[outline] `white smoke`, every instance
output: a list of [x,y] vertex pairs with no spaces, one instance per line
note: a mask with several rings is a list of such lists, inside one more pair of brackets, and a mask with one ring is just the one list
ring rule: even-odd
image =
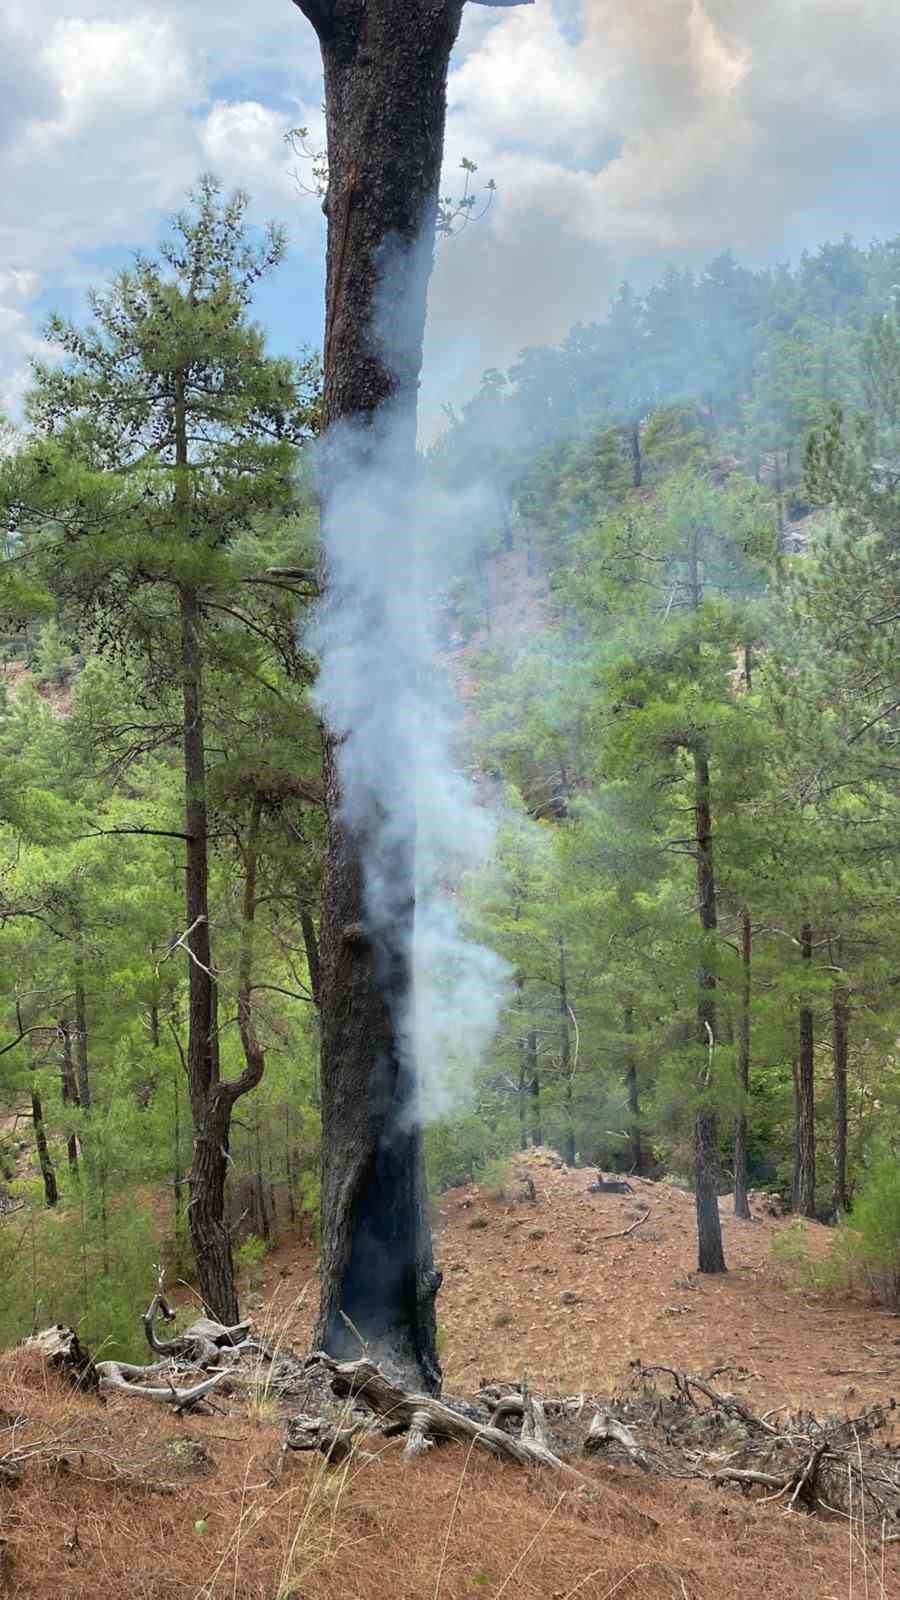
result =
[[465,875],[485,862],[494,836],[494,820],[461,770],[458,754],[460,710],[436,651],[430,624],[435,586],[427,549],[441,548],[444,572],[448,545],[464,551],[467,531],[489,514],[490,498],[471,487],[455,495],[436,490],[410,470],[410,455],[402,437],[407,423],[386,410],[367,426],[345,422],[327,439],[329,490],[323,536],[330,583],[311,638],[320,660],[316,701],[329,726],[342,736],[337,755],[344,817],[350,829],[364,841],[366,919],[371,935],[390,934],[402,917],[408,884],[395,864],[415,838],[414,998],[410,1014],[395,1018],[395,1027],[417,1064],[422,1115],[430,1120],[466,1103],[477,1066],[494,1034],[506,998],[509,968],[499,956],[466,936],[458,892]]

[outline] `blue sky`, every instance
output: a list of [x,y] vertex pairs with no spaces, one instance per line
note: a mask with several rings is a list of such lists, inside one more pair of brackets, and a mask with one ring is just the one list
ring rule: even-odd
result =
[[[423,400],[427,427],[446,399],[464,399],[486,366],[506,364],[525,345],[562,336],[573,321],[601,316],[610,293],[624,275],[645,279],[668,263],[695,265],[726,246],[752,262],[783,258],[849,230],[863,238],[900,232],[900,9],[895,0],[689,0],[539,0],[531,7],[497,11],[468,6],[450,77],[446,191],[465,154],[500,188],[486,221],[440,246],[432,293]],[[205,168],[251,191],[256,219],[277,216],[291,229],[290,257],[257,308],[279,350],[319,341],[324,224],[316,200],[298,193],[283,134],[301,122],[321,138],[321,80],[315,36],[290,0],[139,0],[127,11],[111,0],[5,0],[0,29],[4,82],[0,105],[0,148],[4,201],[0,232],[0,403],[15,411],[48,308],[80,314],[85,290],[141,247],[152,246],[193,179]]]

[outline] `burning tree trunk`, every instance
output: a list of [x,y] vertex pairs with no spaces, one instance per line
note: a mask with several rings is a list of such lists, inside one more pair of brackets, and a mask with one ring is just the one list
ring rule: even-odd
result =
[[[341,737],[350,730],[331,727],[326,734],[324,758],[328,820],[319,960],[322,1049],[322,1236],[320,1313],[315,1339],[334,1354],[357,1352],[341,1313],[352,1320],[379,1357],[429,1392],[439,1388],[434,1301],[440,1278],[433,1267],[415,1065],[408,1047],[415,895],[415,840],[390,829],[390,818],[349,814],[341,776]],[[388,465],[399,494],[414,473],[416,403],[442,159],[448,63],[462,13],[462,0],[410,6],[399,0],[295,0],[318,34],[324,69],[328,157],[326,311],[324,345],[324,421],[328,430],[323,464],[324,592],[333,609],[345,598],[327,551],[349,441],[358,473]],[[380,865],[394,911],[373,926],[365,872],[366,828],[379,828],[392,842]],[[377,631],[386,619],[376,603],[367,625]],[[414,792],[414,769],[394,776]]]

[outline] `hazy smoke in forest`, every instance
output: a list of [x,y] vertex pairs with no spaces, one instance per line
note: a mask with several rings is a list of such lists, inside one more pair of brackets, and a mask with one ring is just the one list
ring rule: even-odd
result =
[[[402,917],[406,886],[395,865],[409,839],[415,838],[416,909],[413,1012],[395,1020],[418,1062],[423,1114],[430,1119],[464,1102],[476,1067],[493,1034],[506,994],[507,966],[499,956],[466,936],[457,891],[464,873],[482,863],[491,847],[494,822],[460,767],[457,745],[459,711],[429,628],[434,589],[426,548],[464,546],[465,531],[484,520],[483,498],[475,488],[456,495],[441,494],[411,471],[404,421],[387,410],[367,427],[350,423],[329,435],[329,507],[323,534],[329,569],[329,596],[317,617],[311,642],[320,657],[317,702],[329,725],[344,735],[337,754],[346,822],[364,842],[366,914],[372,936],[393,931]],[[395,298],[390,316],[378,319],[381,339],[387,329],[401,348],[404,335]]]

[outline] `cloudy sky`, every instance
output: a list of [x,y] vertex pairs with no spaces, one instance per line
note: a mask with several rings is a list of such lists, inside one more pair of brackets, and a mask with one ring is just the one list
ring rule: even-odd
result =
[[[435,415],[443,399],[465,397],[485,366],[504,364],[524,345],[561,336],[573,321],[601,316],[611,289],[626,275],[640,282],[669,262],[696,264],[727,245],[752,262],[781,259],[849,230],[860,238],[900,233],[900,7],[895,0],[614,0],[538,0],[533,6],[497,11],[469,5],[451,72],[446,191],[464,155],[498,183],[499,197],[485,221],[441,245],[432,295],[424,406]],[[292,253],[257,308],[277,347],[288,351],[319,340],[323,223],[316,200],[298,193],[283,133],[301,123],[320,129],[321,80],[314,36],[290,0],[155,0],[125,8],[111,0],[5,0],[0,20],[2,211],[0,222],[0,404],[14,411],[49,308],[79,313],[85,289],[155,240],[197,173],[207,169],[250,190],[258,219],[276,216],[289,223]]]

